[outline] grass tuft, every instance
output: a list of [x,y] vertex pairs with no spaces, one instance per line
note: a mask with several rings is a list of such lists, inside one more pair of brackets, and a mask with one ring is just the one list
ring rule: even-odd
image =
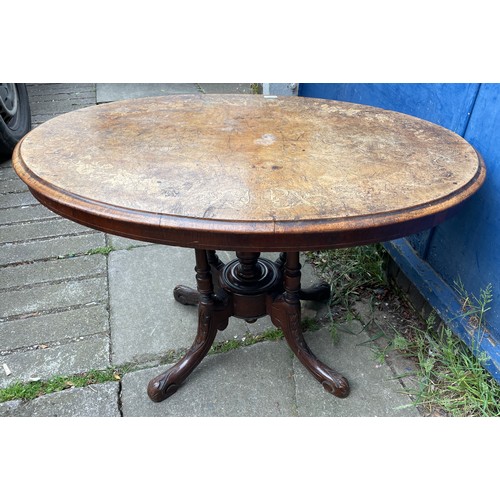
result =
[[[410,374],[417,384],[405,384],[405,391],[413,398],[413,405],[418,407],[424,414],[458,416],[500,416],[500,386],[483,366],[487,360],[485,353],[479,353],[473,343],[470,348],[447,327],[435,328],[435,316],[431,315],[424,326],[417,327],[415,323],[402,334],[391,324],[383,328],[376,326],[379,332],[371,341],[381,335],[389,340],[385,347],[375,349],[376,361],[385,362],[389,352],[394,351],[415,360],[416,373]],[[353,303],[368,292],[375,297],[381,288],[389,288],[385,271],[386,253],[382,246],[377,244],[362,247],[309,253],[308,258],[325,281],[329,282],[332,288],[331,306],[342,306],[348,315]],[[490,284],[477,297],[468,293],[459,279],[454,285],[462,300],[462,313],[472,332],[485,331],[484,318],[490,307],[493,295]],[[338,340],[338,329],[332,317],[330,329],[333,341]],[[397,377],[404,378],[409,375]]]
[[121,372],[112,368],[104,370],[92,370],[86,373],[70,376],[60,376],[44,381],[34,381],[25,383],[21,382],[17,382],[3,389],[0,389],[0,403],[17,399],[28,400],[34,399],[40,396],[56,392],[75,387],[83,387],[94,384],[102,383],[110,381],[117,381],[121,379]]
[[408,389],[408,393],[414,400],[414,404],[421,407],[427,412],[435,414],[437,409],[441,415],[444,411],[447,415],[464,417],[475,416],[500,416],[500,386],[481,364],[487,360],[484,352],[476,356],[449,328],[442,327],[437,331],[430,327],[425,330],[414,330],[411,340],[394,337],[392,348],[416,359],[418,368],[417,379],[419,386],[415,389]]
[[217,354],[227,352],[242,347],[253,345],[260,342],[267,341],[274,341],[283,338],[283,332],[279,329],[269,329],[258,335],[247,335],[240,339],[232,339],[216,343],[213,344],[208,354]]
[[108,255],[113,251],[116,249],[112,246],[106,246],[102,247],[99,247],[91,249],[86,252],[86,255],[94,255],[99,254],[107,256]]
[[382,245],[376,244],[342,249],[338,249],[316,252],[310,252],[306,255],[322,279],[328,282],[331,286],[332,293],[330,301],[331,305],[339,304],[349,310],[353,301],[357,299],[364,288],[387,287],[387,280],[385,268],[386,253]]

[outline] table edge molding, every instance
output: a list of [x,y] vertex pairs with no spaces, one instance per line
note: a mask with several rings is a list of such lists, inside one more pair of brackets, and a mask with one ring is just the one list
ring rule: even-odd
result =
[[15,171],[26,184],[35,198],[54,212],[78,223],[108,233],[139,240],[176,246],[224,250],[257,249],[264,251],[295,250],[313,250],[351,246],[379,241],[387,241],[430,228],[442,222],[457,211],[464,201],[474,194],[484,182],[486,175],[485,164],[480,154],[474,149],[478,158],[478,167],[475,176],[466,184],[455,191],[430,203],[417,205],[409,209],[373,214],[323,219],[280,221],[275,219],[266,221],[207,219],[143,211],[117,206],[100,201],[89,199],[62,189],[38,177],[24,162],[20,154],[23,139],[15,147],[12,160]]

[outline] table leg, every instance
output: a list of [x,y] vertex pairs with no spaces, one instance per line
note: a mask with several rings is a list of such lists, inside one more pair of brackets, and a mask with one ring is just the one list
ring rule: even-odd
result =
[[[178,285],[173,289],[173,294],[176,301],[184,305],[198,305],[201,296],[197,290],[187,286],[182,285]],[[219,278],[219,274],[225,264],[221,261],[215,251],[206,251],[212,274],[213,282],[216,294],[220,296]]]
[[285,292],[277,297],[272,303],[270,313],[273,324],[282,330],[288,344],[299,360],[329,393],[342,398],[348,396],[350,390],[348,382],[343,376],[317,359],[305,341],[301,329],[300,280],[300,265],[298,252],[289,252],[286,256],[286,260],[284,268],[284,282]]
[[168,370],[150,381],[148,387],[148,395],[154,402],[160,402],[174,394],[182,383],[196,367],[207,354],[214,341],[217,331],[226,328],[230,314],[230,309],[227,304],[214,294],[214,288],[211,269],[206,250],[196,250],[196,276],[199,300],[198,307],[199,314],[197,335],[193,344],[183,358]]
[[225,266],[213,251],[195,250],[197,291],[186,287],[177,287],[174,295],[178,301],[184,304],[198,304],[198,332],[193,344],[184,357],[167,371],[151,380],[148,386],[148,395],[154,402],[160,402],[174,394],[182,383],[208,353],[218,330],[224,330],[227,326],[229,317],[233,315],[247,321],[253,321],[268,314],[276,327],[281,328],[288,344],[299,360],[322,385],[329,392],[338,397],[346,397],[349,393],[349,384],[343,376],[317,359],[306,343],[301,330],[301,298],[308,300],[320,300],[328,297],[325,284],[303,290],[300,283],[301,276],[299,256],[298,252],[283,253],[276,263],[259,258],[259,252],[237,252],[237,259]]
[[[299,300],[317,301],[321,302],[326,301],[330,298],[331,292],[330,285],[326,282],[320,282],[306,288],[300,288],[299,295]],[[284,272],[284,270],[287,258],[287,253],[282,252],[276,262],[282,272]]]

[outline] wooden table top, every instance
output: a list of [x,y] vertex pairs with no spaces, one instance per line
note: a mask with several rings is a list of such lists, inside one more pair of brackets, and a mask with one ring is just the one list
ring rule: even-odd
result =
[[14,169],[38,199],[55,212],[90,227],[131,238],[193,248],[259,251],[293,251],[340,247],[389,240],[437,225],[455,212],[456,208],[479,188],[485,177],[485,166],[474,148],[459,136],[437,125],[403,114],[350,103],[298,97],[267,98],[261,95],[179,95],[121,101],[87,108],[56,117],[31,131],[18,145],[13,156]]

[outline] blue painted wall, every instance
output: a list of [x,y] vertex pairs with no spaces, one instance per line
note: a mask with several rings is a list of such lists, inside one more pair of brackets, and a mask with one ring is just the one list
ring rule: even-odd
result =
[[360,103],[406,113],[441,125],[464,137],[483,155],[487,168],[487,178],[483,187],[464,207],[457,216],[429,231],[387,244],[386,247],[405,273],[410,276],[422,293],[437,309],[440,314],[467,343],[471,344],[471,329],[466,323],[456,324],[455,319],[460,313],[460,297],[455,292],[455,282],[460,279],[469,294],[479,297],[480,292],[490,283],[493,288],[493,299],[490,310],[486,314],[486,330],[474,334],[481,335],[482,346],[492,360],[488,369],[500,381],[500,265],[498,257],[500,245],[500,84],[326,84],[302,83],[299,87],[299,95]]

